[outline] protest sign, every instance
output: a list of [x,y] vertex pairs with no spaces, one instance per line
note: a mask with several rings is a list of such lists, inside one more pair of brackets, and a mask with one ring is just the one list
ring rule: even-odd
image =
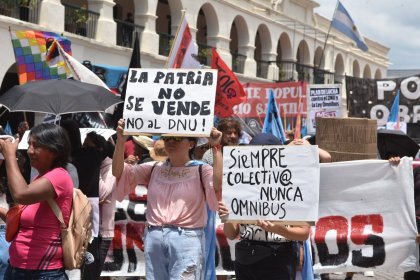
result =
[[209,136],[213,123],[215,94],[217,79],[217,71],[210,69],[190,70],[192,69],[130,69],[127,86],[126,99],[125,99],[123,116],[125,120],[125,134],[132,134],[146,133],[153,134],[187,135],[196,136]]
[[316,117],[342,117],[342,104],[342,88],[340,84],[328,85],[319,85],[316,84],[312,85],[308,85],[307,104],[307,134],[315,134],[316,130]]
[[349,117],[355,117],[377,119],[380,126],[385,125],[388,119],[393,101],[399,90],[401,94],[399,101],[399,114],[400,122],[411,123],[417,123],[420,119],[420,105],[419,101],[420,93],[420,76],[416,75],[400,78],[390,78],[377,80],[375,79],[368,79],[346,76],[346,84],[348,111]]
[[314,268],[317,273],[322,273],[342,271],[356,272],[374,269],[388,271],[406,271],[418,268],[418,247],[414,241],[417,233],[415,217],[412,167],[410,158],[403,158],[399,166],[391,165],[388,161],[380,160],[368,160],[321,164],[321,173],[319,218],[311,235],[312,246],[315,254]]
[[229,209],[228,221],[256,221],[260,219],[291,224],[304,224],[301,222],[312,222],[318,219],[319,173],[318,150],[317,146],[238,146],[236,147],[224,147],[223,154],[223,200]]
[[302,119],[302,123],[305,123],[307,103],[306,92],[307,87],[305,82],[282,82],[278,83],[247,83],[243,84],[246,95],[246,100],[233,107],[234,115],[240,118],[243,123],[245,131],[246,131],[252,135],[261,132],[263,125],[267,107],[269,92],[272,91],[278,107],[283,124],[284,129],[290,129],[295,127],[296,119],[299,113]]

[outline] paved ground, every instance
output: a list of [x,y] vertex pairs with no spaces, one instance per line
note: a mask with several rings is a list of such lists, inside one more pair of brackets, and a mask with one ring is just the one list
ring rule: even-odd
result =
[[[375,272],[375,276],[371,277],[367,277],[362,274],[364,273],[358,273],[353,276],[353,280],[403,280],[403,273],[389,273],[379,272]],[[333,280],[342,280],[345,278],[345,274],[340,275],[334,274],[330,274],[330,279]]]

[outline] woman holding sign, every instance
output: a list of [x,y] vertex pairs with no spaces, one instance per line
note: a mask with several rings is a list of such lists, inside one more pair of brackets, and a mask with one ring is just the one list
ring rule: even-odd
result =
[[148,186],[148,204],[146,216],[148,226],[144,239],[144,249],[147,279],[202,279],[202,266],[204,258],[204,237],[203,230],[207,220],[206,202],[213,211],[218,210],[218,202],[217,195],[221,194],[222,182],[222,156],[220,148],[221,132],[213,128],[208,142],[213,148],[213,168],[207,164],[200,167],[200,162],[190,160],[197,138],[183,137],[162,137],[168,157],[166,162],[152,162],[135,165],[124,164],[124,144],[127,136],[124,136],[124,119],[118,122],[117,133],[117,141],[114,154],[112,168],[113,174],[117,179],[117,192],[125,193],[139,184]]
[[[297,250],[296,241],[304,241],[308,238],[310,230],[310,226],[286,226],[261,220],[255,225],[250,224],[224,223],[224,232],[227,238],[232,239],[236,239],[239,234],[240,240],[235,246],[235,271],[236,279],[241,280],[261,279],[274,280],[294,280],[298,263],[297,256]],[[281,140],[271,134],[263,133],[259,133],[251,140],[250,145],[282,145]],[[222,220],[228,216],[229,210],[223,202],[220,202],[219,215]],[[300,141],[293,141],[292,145],[300,145],[304,143]]]

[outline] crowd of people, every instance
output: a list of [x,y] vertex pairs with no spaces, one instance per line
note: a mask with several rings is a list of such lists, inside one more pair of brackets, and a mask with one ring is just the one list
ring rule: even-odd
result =
[[[307,140],[291,139],[285,143],[271,134],[261,133],[254,136],[249,143],[244,143],[241,125],[235,118],[227,118],[219,121],[217,128],[212,128],[209,138],[163,136],[156,140],[146,136],[124,136],[124,119],[119,120],[115,137],[105,138],[94,132],[90,132],[82,143],[78,124],[72,120],[64,120],[59,124],[38,124],[29,131],[27,151],[18,151],[19,140],[29,127],[27,122],[19,125],[16,140],[0,138],[0,151],[4,158],[0,160],[0,218],[4,221],[10,208],[19,209],[21,215],[18,229],[10,243],[5,240],[6,224],[0,222],[0,279],[99,279],[104,266],[105,259],[114,237],[115,204],[134,191],[138,185],[147,186],[146,228],[144,238],[145,271],[147,279],[216,279],[215,262],[216,214],[224,221],[224,232],[228,239],[239,239],[235,246],[235,275],[237,280],[254,279],[304,279],[302,265],[311,265],[302,261],[304,245],[309,236],[310,227],[277,224],[261,219],[255,224],[244,224],[225,221],[230,212],[222,198],[223,158],[223,146],[252,145],[311,145]],[[93,212],[93,239],[90,243],[84,265],[78,271],[65,271],[63,264],[60,233],[61,227],[47,201],[51,199],[55,200],[62,211],[66,224],[70,216],[73,188],[79,188],[91,201]],[[420,169],[414,169],[415,178],[417,218],[419,206],[418,190]],[[331,156],[327,151],[318,148],[319,162],[331,162]],[[419,272],[408,272],[405,279],[419,279]],[[388,160],[393,164],[399,164],[399,157],[393,157]],[[129,268],[131,272],[137,270],[135,261]],[[118,255],[114,251],[114,258],[123,257]],[[353,276],[348,274],[347,280]]]

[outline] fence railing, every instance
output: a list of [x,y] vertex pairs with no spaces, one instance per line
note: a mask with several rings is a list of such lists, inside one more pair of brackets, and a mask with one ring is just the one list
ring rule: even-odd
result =
[[168,56],[169,56],[170,51],[172,44],[174,36],[170,34],[164,33],[158,33],[159,37],[159,55]]
[[144,27],[136,24],[121,20],[115,19],[113,20],[117,23],[116,43],[117,45],[126,47],[133,48],[136,31],[139,35],[139,39],[141,36],[141,32],[143,31]]
[[330,83],[334,81],[334,73],[318,68],[314,68],[313,72],[314,78],[313,84],[319,84]]
[[257,67],[257,71],[256,76],[262,78],[267,78],[268,74],[268,68],[271,62],[269,61],[261,60],[257,60],[256,58]]
[[295,65],[297,65],[293,62],[287,61],[276,61],[276,63],[279,69],[279,76],[278,81],[284,82],[293,80],[293,74],[295,70]]
[[232,71],[238,73],[244,73],[245,63],[245,61],[247,57],[246,55],[243,55],[236,52],[231,52],[232,58]]
[[29,1],[27,5],[22,5],[20,0],[0,0],[0,15],[11,17],[24,21],[32,23],[38,24],[39,16],[39,8],[41,0],[33,0]]
[[77,34],[86,37],[91,38],[95,38],[96,34],[96,29],[99,16],[99,13],[94,12],[89,10],[84,7],[79,7],[66,3],[62,3],[65,8],[65,31]]
[[212,46],[200,43],[197,43],[198,47],[198,59],[201,64],[209,66],[211,63],[211,59],[212,53],[211,48],[212,50]]

